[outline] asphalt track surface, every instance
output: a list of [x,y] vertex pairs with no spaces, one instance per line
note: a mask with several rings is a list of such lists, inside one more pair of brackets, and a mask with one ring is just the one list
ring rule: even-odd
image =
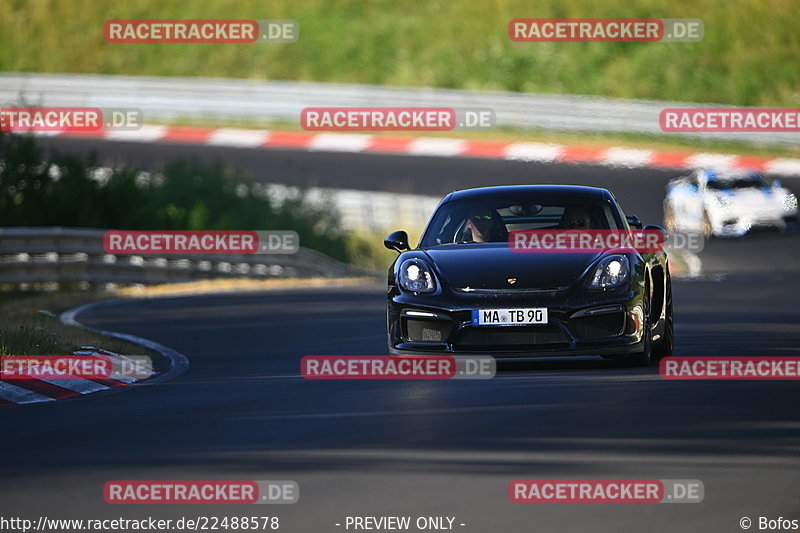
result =
[[[171,381],[73,400],[0,410],[2,469],[0,476],[0,516],[74,518],[278,515],[282,531],[342,531],[346,515],[455,516],[456,530],[483,532],[562,531],[740,531],[740,518],[770,517],[800,518],[800,385],[796,382],[682,382],[661,380],[655,367],[634,370],[592,357],[505,364],[496,378],[483,381],[310,381],[299,377],[299,359],[305,355],[384,354],[384,287],[378,286],[203,296],[131,301],[81,314],[78,319],[91,326],[143,336],[175,349],[189,357],[191,369]],[[675,281],[676,355],[800,355],[800,236],[763,232],[738,240],[713,240],[701,255],[706,275],[698,279]],[[300,501],[292,506],[228,506],[109,506],[102,501],[102,484],[112,479],[292,479],[300,484]],[[705,485],[705,500],[697,504],[512,504],[506,495],[509,481],[520,478],[700,479]],[[660,196],[669,173],[523,164],[531,172],[547,170],[552,178],[611,187],[625,207],[648,221],[660,217]],[[374,168],[378,176],[390,175],[398,164],[422,176],[433,159],[259,151],[242,157],[300,165],[311,164],[334,175]],[[526,173],[511,163],[436,158],[433,173],[444,176],[515,173],[514,183]]]

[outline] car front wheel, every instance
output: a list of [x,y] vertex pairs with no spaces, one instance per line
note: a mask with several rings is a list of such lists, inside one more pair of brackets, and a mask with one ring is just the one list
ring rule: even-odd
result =
[[651,356],[653,360],[659,360],[665,357],[669,357],[673,354],[674,346],[674,334],[673,311],[671,279],[668,275],[667,279],[666,302],[665,322],[664,331],[662,338],[655,342],[653,348]]
[[650,311],[649,292],[649,283],[643,297],[643,331],[644,329],[643,352],[632,354],[627,359],[631,366],[645,367],[650,365],[652,361],[652,329],[649,320]]

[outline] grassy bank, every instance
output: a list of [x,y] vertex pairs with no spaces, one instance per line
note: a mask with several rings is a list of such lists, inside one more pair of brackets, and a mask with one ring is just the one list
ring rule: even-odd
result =
[[[478,3],[441,0],[306,1],[276,0],[266,3],[257,0],[173,2],[146,0],[132,3],[86,0],[72,2],[43,0],[8,0],[0,4],[0,71],[101,73],[135,75],[233,77],[253,79],[281,79],[595,95],[766,106],[800,107],[797,60],[800,55],[800,11],[795,0],[741,0],[733,3],[716,0],[537,0],[490,0]],[[203,18],[294,19],[300,23],[300,41],[284,44],[108,44],[102,38],[103,21],[118,18]],[[507,24],[511,18],[657,17],[703,19],[706,37],[699,43],[512,43],[507,35]]]
[[81,346],[96,346],[117,353],[128,355],[145,353],[144,349],[131,344],[111,339],[77,328],[64,325],[58,320],[57,315],[65,310],[97,300],[99,296],[88,294],[59,294],[3,293],[0,302],[0,355],[58,355],[69,354]]

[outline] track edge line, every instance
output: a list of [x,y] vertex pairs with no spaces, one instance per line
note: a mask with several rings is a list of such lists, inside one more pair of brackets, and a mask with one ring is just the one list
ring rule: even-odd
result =
[[154,341],[131,334],[93,328],[78,321],[76,317],[81,313],[94,308],[110,306],[132,301],[128,299],[115,299],[85,304],[62,312],[59,316],[59,320],[64,324],[76,327],[102,335],[135,344],[159,353],[170,362],[170,368],[165,372],[128,386],[139,385],[144,386],[168,380],[176,377],[187,371],[190,365],[188,358],[179,352]]

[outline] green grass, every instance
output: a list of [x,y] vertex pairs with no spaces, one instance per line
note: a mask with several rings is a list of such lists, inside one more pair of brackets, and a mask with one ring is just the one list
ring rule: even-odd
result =
[[[100,73],[134,75],[228,77],[254,79],[280,79],[594,95],[762,106],[800,107],[797,60],[800,55],[800,11],[795,0],[569,0],[490,0],[467,2],[452,0],[358,0],[271,0],[211,1],[142,0],[124,3],[107,0],[5,0],[0,3],[0,71]],[[109,44],[102,39],[102,22],[114,18],[211,18],[294,19],[300,23],[300,39],[293,44]],[[705,38],[699,43],[513,43],[507,36],[508,20],[527,17],[644,17],[701,18],[705,24]]]
[[2,293],[0,304],[0,357],[7,355],[60,355],[69,354],[81,346],[97,346],[121,354],[144,354],[144,349],[128,343],[109,338],[78,328],[62,324],[55,315],[66,310],[105,297],[87,293],[54,293],[44,294],[11,292]]

